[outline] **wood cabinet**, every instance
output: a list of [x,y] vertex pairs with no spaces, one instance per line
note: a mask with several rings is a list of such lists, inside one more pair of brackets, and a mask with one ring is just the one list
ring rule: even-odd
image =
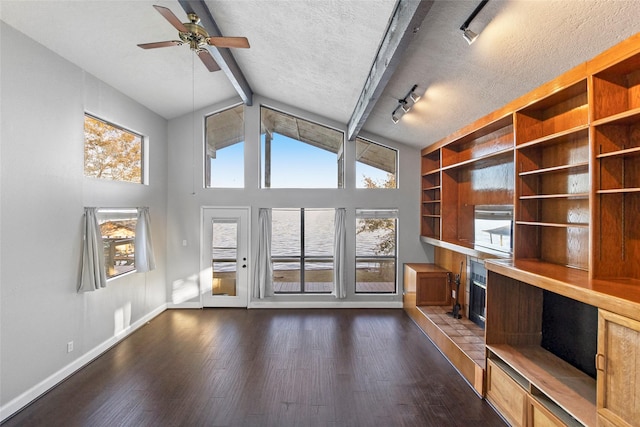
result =
[[[571,425],[594,426],[640,426],[640,187],[640,33],[422,150],[422,241],[459,254],[484,259],[488,274],[486,297],[486,396],[513,425],[540,426]],[[595,326],[586,335],[594,350],[583,351],[579,363],[548,343],[548,324],[567,325],[572,320],[549,320],[542,307],[557,296],[588,306]],[[513,254],[493,252],[476,246],[474,209],[478,205],[513,205]]]
[[433,264],[405,264],[405,290],[408,292],[415,292],[416,298],[415,306],[432,306],[451,305],[451,293],[449,279],[449,271]]
[[599,327],[597,363],[598,387],[597,404],[599,416],[608,420],[612,425],[632,427],[640,425],[640,322],[603,310],[599,310]]
[[640,280],[640,242],[635,231],[640,223],[640,52],[596,72],[592,78],[592,127],[592,133],[594,160],[594,208],[592,216],[594,226],[593,277],[612,278]]
[[435,151],[422,157],[422,181],[421,185],[422,197],[421,202],[422,206],[421,219],[421,235],[439,239],[441,235],[441,182],[440,159],[440,151]]
[[[423,151],[423,186],[426,178],[437,175],[439,181],[438,192],[437,216],[440,226],[436,232],[432,232],[431,226],[425,226],[425,213],[431,213],[433,203],[423,195],[422,205],[423,215],[423,225],[421,234],[429,243],[446,246],[449,244],[468,249],[467,253],[477,257],[480,252],[491,252],[490,250],[476,247],[474,240],[474,206],[479,205],[490,205],[513,204],[514,175],[513,160],[513,115],[507,114],[463,136],[440,148]],[[436,157],[440,164],[437,171],[428,169],[437,165]]]
[[587,82],[585,78],[516,112],[516,159],[517,175],[516,226],[514,239],[515,243],[514,258],[532,259],[588,270],[589,228],[589,156]]

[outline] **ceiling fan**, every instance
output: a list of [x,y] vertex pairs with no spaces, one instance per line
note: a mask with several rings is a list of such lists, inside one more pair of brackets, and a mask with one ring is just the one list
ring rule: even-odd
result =
[[200,18],[194,13],[189,13],[187,18],[191,21],[183,24],[170,9],[157,5],[152,6],[171,24],[177,29],[180,40],[176,40],[139,44],[137,45],[144,49],[149,49],[174,46],[179,46],[184,44],[188,44],[191,50],[195,52],[209,71],[213,72],[221,69],[206,48],[207,45],[223,48],[250,48],[247,37],[221,37],[209,36],[207,32],[200,24]]

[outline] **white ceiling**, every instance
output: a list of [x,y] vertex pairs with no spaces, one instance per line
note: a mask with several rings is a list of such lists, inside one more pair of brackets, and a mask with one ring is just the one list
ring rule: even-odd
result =
[[[602,0],[491,0],[469,27],[482,34],[471,47],[462,39],[459,27],[480,1],[455,1],[436,1],[364,126],[363,131],[421,148],[430,144],[640,31],[640,1]],[[252,45],[249,50],[235,49],[233,53],[254,93],[289,104],[345,124],[349,121],[397,0],[205,0],[222,33],[228,36],[246,36]],[[177,117],[199,108],[235,97],[236,93],[223,72],[209,73],[185,46],[143,51],[135,44],[176,39],[176,31],[151,5],[157,4],[170,8],[178,17],[187,21],[184,11],[176,0],[88,0],[62,1],[0,0],[0,19],[166,118]],[[390,113],[414,83],[425,96],[396,126],[392,123]]]

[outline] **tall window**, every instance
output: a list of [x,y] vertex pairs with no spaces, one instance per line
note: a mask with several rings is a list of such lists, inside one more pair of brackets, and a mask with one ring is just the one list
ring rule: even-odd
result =
[[356,188],[397,188],[397,151],[393,149],[368,141],[361,138],[356,138]]
[[261,111],[261,161],[262,173],[261,188],[343,188],[344,152],[343,154],[344,136],[342,132],[286,114],[262,106]]
[[205,122],[205,186],[220,188],[244,188],[244,108],[242,104],[235,107],[207,116]]
[[274,293],[280,294],[289,293],[330,293],[333,289],[333,255],[334,221],[335,209],[307,209],[272,209],[272,240],[271,255],[273,266],[273,281]]
[[378,210],[366,209],[356,209],[356,293],[396,293],[396,257],[397,221],[397,209],[382,209]]
[[85,137],[84,150],[84,172],[85,176],[103,179],[137,183],[143,183],[142,165],[143,145],[143,136],[102,120],[85,113],[84,130]]
[[135,270],[135,247],[134,243],[138,212],[136,208],[128,209],[110,209],[102,208],[98,210],[97,215],[104,246],[105,268],[106,268],[107,278],[112,278]]

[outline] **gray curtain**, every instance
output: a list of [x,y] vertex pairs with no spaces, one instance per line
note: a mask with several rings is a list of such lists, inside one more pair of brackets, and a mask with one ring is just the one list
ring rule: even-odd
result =
[[150,230],[149,209],[148,207],[139,207],[135,235],[135,266],[137,272],[147,272],[155,269],[155,258],[154,256]]
[[346,298],[346,273],[345,268],[346,256],[345,252],[346,232],[346,208],[337,208],[335,212],[335,217],[334,221],[335,225],[334,240],[334,291],[333,293],[337,298],[342,299]]
[[256,288],[254,293],[258,298],[262,299],[266,297],[273,296],[273,282],[272,284],[273,269],[271,261],[271,232],[272,212],[270,208],[260,208],[258,215],[258,243],[256,261],[255,280]]
[[103,242],[96,214],[97,208],[93,207],[86,207],[84,215],[84,234],[82,266],[81,282],[78,287],[78,292],[85,292],[94,291],[106,287],[107,280],[106,275],[104,256]]

